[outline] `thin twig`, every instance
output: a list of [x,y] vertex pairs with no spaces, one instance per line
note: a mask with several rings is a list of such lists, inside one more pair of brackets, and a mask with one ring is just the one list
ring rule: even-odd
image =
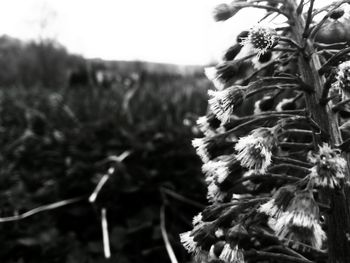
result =
[[330,49],[334,48],[336,49],[340,45],[344,46],[347,45],[347,42],[340,42],[328,44],[317,42],[315,42],[314,45],[314,47],[319,48],[326,49]]
[[291,135],[299,135],[297,136],[306,135],[313,135],[313,132],[309,130],[299,129],[286,129],[282,131],[281,134],[277,135],[280,137],[280,136]]
[[250,8],[264,9],[268,11],[272,11],[283,15],[287,18],[289,18],[288,14],[284,12],[277,8],[271,6],[265,5],[252,4],[244,3],[233,3],[233,7],[243,8],[252,7]]
[[302,116],[293,114],[289,114],[282,112],[278,112],[279,114],[268,115],[266,113],[253,119],[238,125],[220,134],[213,136],[213,139],[217,138],[224,137],[231,135],[232,133],[237,131],[250,125],[263,121],[271,120],[275,118],[279,118],[287,120],[291,119],[296,121],[299,120],[306,120],[306,118]]
[[279,164],[271,166],[268,170],[271,171],[282,168],[284,168],[284,170],[289,168],[292,169],[298,170],[307,174],[310,173],[310,170],[307,168],[292,164],[281,163],[283,164]]
[[14,221],[21,220],[34,215],[41,212],[51,210],[64,206],[74,203],[76,203],[85,199],[85,197],[78,197],[76,198],[68,199],[53,203],[46,205],[41,206],[28,211],[24,213],[13,216],[0,218],[0,223]]
[[168,237],[165,224],[165,206],[164,203],[161,207],[160,212],[160,226],[163,240],[165,244],[166,249],[171,262],[172,263],[178,263],[176,256],[170,243]]
[[283,174],[279,174],[267,173],[265,174],[257,174],[243,177],[239,179],[234,181],[234,184],[237,185],[243,182],[244,182],[257,179],[278,179],[295,182],[300,180],[300,178],[294,176]]
[[94,203],[95,202],[98,195],[104,185],[108,180],[110,176],[110,174],[106,174],[102,176],[95,189],[88,199],[90,203]]
[[111,257],[110,245],[108,229],[108,225],[106,213],[106,208],[102,208],[101,211],[101,223],[103,238],[103,245],[105,258],[107,258],[107,259]]
[[274,162],[282,162],[296,165],[301,166],[308,168],[311,168],[313,165],[309,163],[297,160],[298,159],[294,159],[286,157],[272,156],[273,163]]

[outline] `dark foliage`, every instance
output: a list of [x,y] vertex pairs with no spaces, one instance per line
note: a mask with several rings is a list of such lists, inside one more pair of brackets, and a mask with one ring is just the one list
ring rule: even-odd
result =
[[[0,92],[1,153],[0,194],[0,216],[5,217],[24,212],[39,206],[71,198],[82,197],[81,201],[64,207],[40,213],[20,221],[0,223],[1,262],[104,262],[100,215],[101,207],[107,209],[112,256],[111,262],[165,262],[168,258],[161,235],[159,214],[161,206],[165,204],[166,227],[170,241],[182,263],[189,257],[179,243],[178,234],[190,226],[192,217],[199,209],[160,191],[167,189],[193,200],[204,202],[205,188],[200,178],[200,164],[189,141],[197,131],[193,128],[196,117],[206,111],[206,92],[208,84],[204,77],[179,77],[148,75],[141,81],[136,81],[129,85],[117,83],[108,88],[89,87],[63,88],[55,91],[39,87],[5,87]],[[115,167],[115,171],[102,189],[95,203],[91,205],[87,200],[101,177],[111,167]],[[121,155],[126,151],[130,152],[123,162],[111,162],[108,157]]]

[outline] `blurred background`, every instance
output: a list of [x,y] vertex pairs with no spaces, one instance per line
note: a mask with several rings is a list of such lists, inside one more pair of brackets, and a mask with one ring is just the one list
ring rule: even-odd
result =
[[[218,61],[226,49],[235,43],[236,35],[254,23],[260,11],[252,10],[241,12],[227,23],[215,23],[211,15],[213,7],[221,2],[214,0],[117,0],[13,0],[0,2],[0,187],[0,262],[121,262],[170,262],[165,246],[167,242],[171,245],[179,262],[189,262],[190,258],[180,244],[178,234],[190,229],[192,217],[202,209],[205,202],[205,189],[200,170],[200,162],[191,146],[191,140],[199,134],[195,126],[196,119],[207,112],[207,90],[212,86],[203,75],[203,68]],[[107,222],[110,258],[102,234],[102,225]]]

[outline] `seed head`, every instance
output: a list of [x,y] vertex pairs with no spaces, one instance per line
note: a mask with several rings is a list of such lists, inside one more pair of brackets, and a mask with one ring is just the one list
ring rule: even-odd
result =
[[339,186],[339,181],[345,177],[346,162],[345,159],[340,156],[340,151],[336,150],[329,147],[328,144],[324,143],[323,146],[319,146],[319,151],[316,153],[309,152],[308,157],[309,161],[315,165],[310,169],[310,174],[311,178],[316,185],[321,187],[330,188],[334,188]]
[[258,53],[258,57],[259,57],[264,54],[269,50],[273,48],[278,43],[279,37],[277,33],[274,29],[258,25],[258,26],[254,27],[250,30],[247,38],[243,39],[242,44],[243,45],[251,45]]

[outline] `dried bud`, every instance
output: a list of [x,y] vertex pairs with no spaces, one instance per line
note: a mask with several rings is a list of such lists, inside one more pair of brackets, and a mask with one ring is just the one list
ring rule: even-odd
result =
[[216,128],[217,129],[220,127],[221,121],[217,119],[213,113],[210,113],[206,116],[199,117],[196,123],[197,123],[198,127],[201,131],[201,132],[207,136],[212,136],[216,134],[217,134]]
[[237,160],[235,155],[222,155],[215,159],[215,160],[207,162],[208,163],[203,164],[202,169],[203,173],[206,174],[206,182],[210,182],[214,181],[220,184],[223,183],[230,174],[236,174],[236,173],[241,171],[241,167],[238,161]]
[[249,31],[242,31],[241,33],[237,35],[236,39],[237,43],[241,44],[242,42],[243,41],[248,37],[249,33]]
[[237,13],[240,9],[233,6],[231,6],[225,3],[222,3],[215,7],[215,8],[213,11],[213,16],[215,21],[224,21],[230,18]]
[[224,55],[224,60],[228,61],[232,61],[238,54],[241,51],[242,47],[240,44],[236,44],[232,46],[226,51],[226,53]]
[[215,67],[208,67],[204,69],[205,74],[208,79],[212,81],[216,89],[220,90],[224,89],[229,82],[235,77],[237,76],[239,70],[240,64],[241,63],[229,62],[225,62],[220,64]]
[[218,152],[222,152],[222,150],[224,150],[233,148],[233,146],[236,140],[235,138],[219,138],[205,137],[203,138],[197,138],[193,140],[192,139],[192,144],[195,149],[197,154],[201,159],[204,163],[208,162],[212,159],[218,156]]
[[261,99],[256,101],[254,105],[254,114],[259,114],[265,111],[268,111],[273,109],[275,98],[275,96],[268,95],[266,96],[265,96]]
[[209,102],[210,107],[213,112],[219,120],[220,120],[224,123],[228,122],[235,109],[237,109],[242,103],[244,99],[245,95],[245,91],[242,87],[238,86],[232,86],[228,88],[221,91],[215,91],[209,90],[208,93],[210,97]]
[[280,102],[276,105],[276,111],[280,111],[290,110],[294,110],[298,108],[302,105],[302,103],[298,103],[298,100],[303,97],[303,93],[300,93],[295,96],[296,97],[289,98],[285,98]]
[[262,63],[266,63],[270,61],[272,57],[272,52],[268,50],[269,51],[266,51],[263,55],[262,53],[258,59],[259,62]]
[[330,18],[334,19],[335,20],[339,19],[340,18],[344,15],[345,12],[343,8],[339,8],[335,10],[331,13]]

